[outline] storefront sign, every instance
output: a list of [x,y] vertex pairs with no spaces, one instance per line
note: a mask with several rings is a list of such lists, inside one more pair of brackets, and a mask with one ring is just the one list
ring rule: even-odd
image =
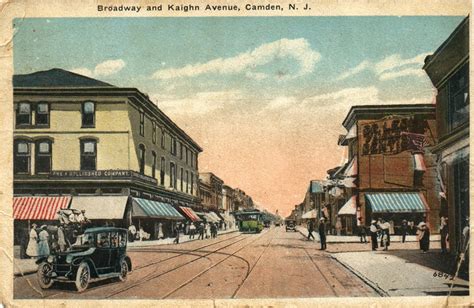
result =
[[399,119],[393,119],[369,123],[362,126],[362,139],[363,143],[362,150],[362,155],[381,154],[395,154],[408,150],[408,142],[407,133],[412,124],[413,120],[409,118],[403,118]]
[[70,170],[66,171],[52,171],[49,176],[49,178],[54,179],[58,178],[65,179],[112,179],[110,180],[119,179],[124,179],[137,180],[145,182],[156,185],[157,183],[157,179],[147,176],[131,170],[99,170],[83,171]]

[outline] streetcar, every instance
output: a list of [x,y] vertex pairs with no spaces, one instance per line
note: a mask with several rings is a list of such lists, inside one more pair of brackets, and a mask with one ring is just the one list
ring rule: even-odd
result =
[[239,231],[244,232],[253,232],[260,233],[263,229],[264,226],[263,221],[263,213],[258,210],[245,210],[239,211],[234,213],[239,227]]

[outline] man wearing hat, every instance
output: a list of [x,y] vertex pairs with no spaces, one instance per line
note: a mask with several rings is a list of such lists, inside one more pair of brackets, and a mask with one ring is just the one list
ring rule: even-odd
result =
[[370,230],[371,242],[372,246],[372,250],[374,251],[378,248],[377,237],[377,233],[378,229],[376,224],[378,223],[374,220],[371,221]]
[[320,238],[321,250],[325,250],[327,248],[326,245],[326,233],[325,222],[324,224],[325,219],[323,217],[319,219],[321,220],[320,221],[318,229]]

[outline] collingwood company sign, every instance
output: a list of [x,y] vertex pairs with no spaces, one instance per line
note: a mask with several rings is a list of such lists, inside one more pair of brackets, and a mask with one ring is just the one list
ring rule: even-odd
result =
[[102,170],[80,171],[72,171],[52,171],[48,177],[53,178],[72,179],[70,178],[79,179],[136,179],[153,184],[157,184],[157,180],[154,178],[146,176],[134,171],[130,170]]

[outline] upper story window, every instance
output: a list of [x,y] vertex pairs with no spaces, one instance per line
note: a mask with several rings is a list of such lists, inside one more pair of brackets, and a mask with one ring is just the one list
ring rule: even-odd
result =
[[52,145],[50,140],[39,140],[36,142],[35,151],[35,172],[38,173],[47,173],[51,172],[52,166],[52,149],[51,145]]
[[84,102],[82,105],[82,127],[95,127],[95,103],[93,102]]
[[153,150],[152,153],[152,177],[155,178],[156,178],[156,174],[157,160],[157,156],[155,152]]
[[29,103],[23,102],[18,104],[18,107],[16,111],[16,124],[17,126],[22,125],[31,125],[31,104]]
[[458,127],[462,124],[469,121],[469,66],[466,62],[461,69],[452,76],[449,80],[449,91],[448,124],[449,129],[452,130]]
[[187,147],[185,147],[185,161],[187,165],[189,161],[189,152]]
[[49,104],[47,103],[38,103],[37,106],[36,110],[35,123],[37,125],[49,125],[49,119],[50,115]]
[[174,163],[172,162],[170,162],[170,187],[172,188],[176,188],[177,184],[176,173],[176,167]]
[[184,147],[183,143],[180,142],[180,159],[183,160],[183,155]]
[[80,146],[81,156],[80,166],[81,170],[96,170],[97,150],[97,141],[92,139],[84,139],[86,140],[81,140]]
[[194,167],[194,153],[192,152],[190,152],[190,155],[191,167]]
[[171,137],[170,146],[171,150],[171,154],[176,155],[176,151],[177,145],[176,139],[175,137]]
[[139,146],[139,168],[140,168],[139,172],[142,174],[144,174],[145,170],[145,146],[141,144]]
[[152,125],[152,140],[153,144],[156,144],[157,138],[157,126],[155,122],[153,122]]
[[191,179],[191,184],[190,191],[193,196],[194,192],[194,175],[192,172],[190,177]]
[[14,173],[17,174],[30,174],[30,145],[28,141],[24,140],[15,140],[14,145]]
[[161,130],[161,146],[164,150],[165,146],[165,132],[162,128]]
[[140,110],[140,126],[139,131],[141,136],[145,136],[145,115],[143,110]]
[[186,193],[189,193],[189,172],[187,171],[185,172],[186,176]]
[[165,158],[163,157],[161,157],[160,174],[160,184],[163,185],[164,185],[165,179],[165,170],[166,168],[165,163],[166,165]]
[[180,170],[180,190],[183,191],[184,191],[184,185],[183,187],[184,181],[184,171],[182,167]]

